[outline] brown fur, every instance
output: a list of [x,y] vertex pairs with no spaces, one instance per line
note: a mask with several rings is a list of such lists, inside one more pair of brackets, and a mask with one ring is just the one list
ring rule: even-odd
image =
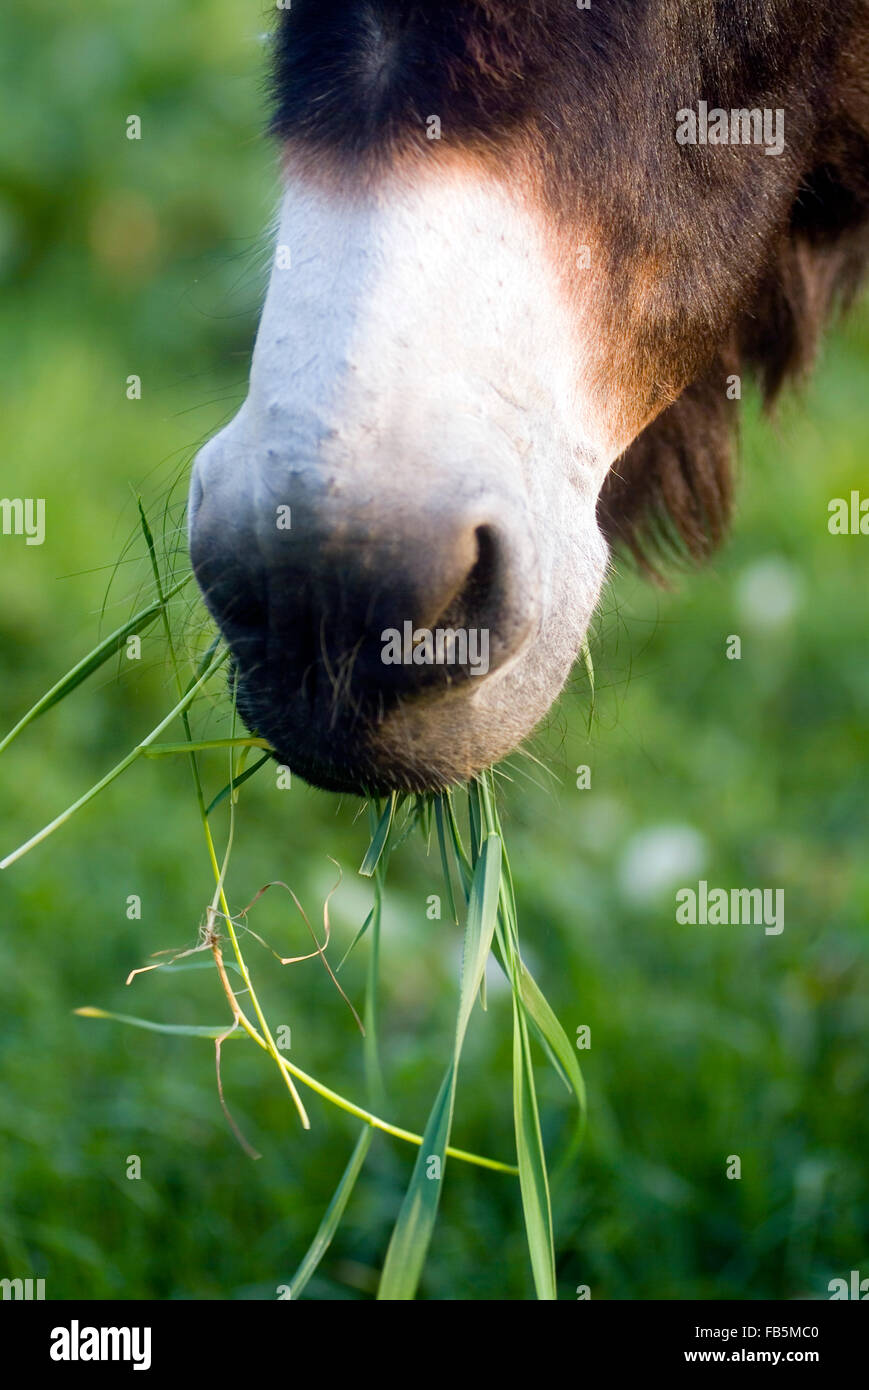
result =
[[724,539],[733,504],[733,455],[737,421],[736,405],[725,397],[725,379],[732,373],[753,372],[769,408],[788,380],[799,380],[811,367],[824,326],[833,312],[849,307],[858,292],[869,261],[869,6],[861,4],[811,147],[786,226],[773,241],[752,301],[733,325],[730,347],[642,432],[610,472],[599,501],[599,517],[608,539],[627,548],[647,573],[659,575],[661,563],[680,554],[701,561]]

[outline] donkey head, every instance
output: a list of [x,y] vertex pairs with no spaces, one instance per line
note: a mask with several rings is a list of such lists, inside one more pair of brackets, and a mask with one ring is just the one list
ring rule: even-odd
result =
[[333,790],[430,789],[467,777],[514,748],[551,707],[577,656],[607,571],[610,543],[622,542],[649,569],[672,547],[701,558],[723,535],[730,507],[729,449],[740,373],[755,368],[768,395],[807,361],[828,307],[854,289],[866,259],[869,210],[869,21],[864,0],[819,8],[805,0],[596,0],[586,9],[563,0],[514,5],[494,0],[295,0],[276,33],[274,122],[285,184],[273,269],[253,356],[249,394],[237,417],[198,454],[190,500],[191,558],[206,600],[233,650],[242,716],[299,775]]

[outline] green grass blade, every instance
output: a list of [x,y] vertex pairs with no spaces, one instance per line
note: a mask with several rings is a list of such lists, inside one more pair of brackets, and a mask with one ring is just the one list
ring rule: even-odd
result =
[[417,797],[419,808],[419,821],[423,837],[427,848],[427,853],[430,842],[432,822],[433,799],[431,795],[427,794]]
[[[29,724],[65,698],[122,648],[129,637],[144,632],[159,616],[164,605],[162,598],[147,607],[106,638],[57,682],[22,718],[0,742],[0,753],[4,752],[13,741]],[[188,575],[170,590],[165,599],[173,597],[187,584],[192,576]]]
[[251,737],[240,736],[233,738],[171,743],[162,743],[149,746],[146,750],[146,757],[153,758],[236,748],[245,749],[265,749],[270,756],[273,751],[267,740]]
[[591,732],[595,708],[595,676],[589,643],[587,639],[582,643],[581,654],[590,687],[590,704],[588,716],[588,731]]
[[373,876],[387,841],[397,802],[397,794],[393,792],[390,796],[385,809],[381,816],[359,871],[360,875],[367,877]]
[[502,859],[502,845],[500,837],[491,833],[484,841],[473,877],[469,902],[462,973],[460,1004],[455,1049],[455,1060],[459,1056],[475,999],[484,975],[486,963],[491,947],[497,915]]
[[[404,824],[399,831],[393,831],[390,846],[390,855],[398,850],[406,841],[421,822],[422,812],[418,800],[416,805],[408,811]],[[400,796],[396,803],[396,812],[401,802]]]
[[[168,963],[160,966],[161,975],[199,971],[214,971],[214,963],[213,959],[192,962],[178,962]],[[240,975],[241,973],[237,964],[233,961],[225,960],[224,965],[225,970]]]
[[409,1300],[415,1297],[437,1215],[453,1112],[459,1061],[468,1024],[484,973],[497,918],[501,863],[501,843],[499,837],[491,834],[482,847],[472,882],[466,927],[460,997],[453,1056],[442,1082],[425,1128],[422,1144],[388,1249],[377,1297],[381,1300]]
[[[524,1216],[531,1263],[538,1298],[548,1300],[557,1298],[550,1191],[537,1104],[527,1022],[532,1024],[552,1065],[576,1097],[579,1115],[572,1151],[578,1146],[584,1124],[586,1099],[584,1084],[576,1056],[553,1010],[521,960],[513,880],[508,858],[505,853],[502,871],[498,939],[503,965],[512,985],[514,1016],[514,1117]],[[480,801],[485,825],[501,835],[493,777],[490,771],[480,778]]]
[[466,898],[469,896],[471,883],[471,866],[461,838],[450,791],[448,789],[443,795],[446,806],[447,815],[455,860],[459,873]]
[[350,1159],[338,1184],[312,1243],[292,1279],[290,1287],[292,1300],[298,1298],[316,1270],[330,1245],[345,1210],[370,1147],[374,1131],[367,1125],[362,1129]]
[[445,828],[444,823],[443,794],[439,794],[436,799],[434,804],[439,848],[444,882],[451,918],[457,925],[459,920],[453,891],[451,875],[447,852]]
[[[445,1153],[451,1125],[455,1094],[456,1074],[455,1062],[451,1062],[443,1079],[424,1131],[423,1140],[388,1248],[377,1296],[378,1301],[401,1301],[414,1299],[436,1219],[445,1164]],[[437,1165],[433,1177],[428,1176],[433,1164]]]
[[521,1000],[532,1023],[551,1052],[557,1070],[577,1101],[581,1124],[586,1116],[586,1090],[575,1049],[550,1005],[524,963],[519,961],[519,984]]
[[539,1119],[527,1027],[520,1000],[514,994],[514,1043],[513,1047],[514,1113],[518,1163],[525,1224],[534,1281],[538,1299],[548,1301],[557,1299],[550,1195]]
[[[208,668],[211,663],[222,640],[221,632],[217,632],[201,658],[195,673],[191,678],[187,687],[188,690],[202,675]],[[180,674],[176,665],[176,677],[180,679]]]
[[363,1060],[368,1099],[372,1106],[382,1107],[387,1097],[380,1053],[379,1033],[380,1029],[380,938],[382,914],[383,885],[381,867],[375,878],[375,903],[370,915],[363,927],[370,921],[370,937],[363,1019],[364,1023]]
[[470,854],[472,867],[476,865],[480,853],[483,836],[483,832],[479,784],[475,779],[468,787],[469,828],[470,838]]
[[149,1031],[182,1036],[215,1039],[221,1037],[227,1040],[234,1038],[246,1038],[247,1034],[240,1028],[233,1030],[225,1023],[218,1026],[170,1024],[163,1024],[133,1016],[108,1011],[92,1006],[86,1006],[73,1011],[78,1016],[119,1022]]
[[238,788],[255,774],[271,757],[271,753],[267,753],[255,763],[228,783],[224,787],[213,799],[204,812],[206,818],[229,796]]
[[227,650],[214,660],[199,679],[192,684],[180,701],[149,735],[87,792],[45,827],[0,862],[0,870],[5,869],[22,857],[64,824],[77,812],[92,800],[135,762],[171,723],[177,716],[185,711],[195,698],[202,686],[230,655]]
[[356,933],[347,950],[336,968],[336,974],[339,972],[356,946],[365,934],[374,919],[377,908],[373,907]]

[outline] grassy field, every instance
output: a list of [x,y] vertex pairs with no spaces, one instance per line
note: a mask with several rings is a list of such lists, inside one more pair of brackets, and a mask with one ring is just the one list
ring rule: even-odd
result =
[[[739,510],[731,541],[710,568],[667,591],[650,589],[618,563],[592,634],[598,693],[590,734],[588,680],[579,672],[546,725],[504,771],[502,807],[527,955],[570,1036],[587,1024],[588,1130],[579,1159],[563,1164],[572,1115],[561,1083],[541,1065],[538,1085],[552,1169],[560,1297],[587,1283],[594,1298],[826,1297],[828,1280],[869,1268],[869,860],[866,853],[869,678],[868,540],[827,533],[827,502],[865,484],[869,413],[869,316],[864,308],[830,336],[813,382],[770,423],[746,400]],[[186,477],[194,448],[241,403],[276,191],[273,153],[262,138],[263,17],[228,0],[154,0],[147,7],[93,0],[84,17],[37,0],[2,19],[0,235],[5,496],[46,498],[46,544],[1,537],[0,726],[8,728],[52,681],[133,610],[150,579],[134,501],[140,492],[166,552],[181,544]],[[0,878],[0,1275],[46,1277],[48,1298],[273,1298],[301,1259],[356,1139],[356,1122],[313,1097],[307,1134],[267,1058],[244,1044],[225,1048],[223,1083],[233,1115],[263,1158],[252,1164],[239,1147],[218,1104],[212,1045],[73,1016],[83,1004],[175,1022],[222,1023],[227,1009],[212,971],[125,977],[155,951],[192,945],[213,886],[187,769],[181,761],[138,766],[56,836]],[[387,1115],[410,1129],[423,1126],[451,1044],[461,944],[458,927],[426,917],[428,895],[440,892],[439,858],[413,836],[390,863],[381,963]],[[137,661],[121,658],[37,724],[4,755],[0,778],[0,851],[6,852],[71,802],[156,724],[175,700],[164,638],[153,628]],[[315,922],[340,862],[345,877],[331,904],[338,959],[369,911],[372,886],[355,873],[369,840],[360,803],[278,783],[269,766],[242,793],[229,891],[240,908],[270,879],[290,882]],[[510,1178],[450,1164],[422,1295],[428,1299],[532,1297],[517,1186]],[[292,1029],[292,1059],[345,1094],[364,1100],[361,1046],[351,1016],[316,960],[284,970],[254,943],[248,955],[272,1023]],[[340,1232],[306,1296],[344,1300],[372,1295],[414,1156],[408,1147],[378,1135]],[[474,1019],[460,1075],[454,1143],[511,1159],[510,997],[493,977],[488,1014]],[[703,878],[712,886],[782,887],[785,930],[676,924],[673,891]],[[250,924],[285,954],[309,950],[303,927],[269,894]],[[206,627],[192,597],[178,606],[178,630],[193,647]],[[363,941],[341,978],[358,1004],[368,963]],[[198,724],[214,738],[228,732],[228,707],[218,702]],[[142,117],[142,140],[126,140],[128,115]],[[223,762],[205,764],[215,792],[225,779]],[[741,660],[726,659],[728,636],[741,637]],[[141,920],[127,918],[129,896],[141,897]],[[141,400],[126,397],[130,376],[141,377]],[[141,1179],[127,1178],[129,1156],[141,1157]],[[592,786],[579,790],[576,768],[587,765]]]

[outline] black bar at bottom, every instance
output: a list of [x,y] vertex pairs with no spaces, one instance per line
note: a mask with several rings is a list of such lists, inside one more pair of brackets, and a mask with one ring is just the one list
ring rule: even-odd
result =
[[[188,1371],[226,1383],[227,1375],[272,1379],[278,1370],[310,1372],[311,1356],[333,1377],[343,1352],[349,1369],[364,1365],[369,1374],[379,1365],[385,1377],[418,1376],[419,1362],[433,1373],[435,1348],[448,1351],[454,1324],[461,1330],[461,1362],[467,1367],[470,1348],[477,1343],[481,1364],[498,1361],[498,1344],[489,1337],[476,1341],[486,1322],[467,1323],[469,1303],[464,1314],[442,1310],[431,1325],[423,1305],[402,1314],[384,1308],[353,1312],[348,1304],[303,1301],[295,1304],[252,1302],[0,1302],[0,1333],[6,1365],[11,1355],[26,1374],[32,1370],[53,1380],[99,1378],[102,1372],[138,1377]],[[543,1373],[560,1338],[579,1375],[582,1367],[668,1373],[678,1367],[701,1374],[709,1367],[767,1366],[774,1369],[803,1366],[825,1374],[864,1366],[869,1320],[859,1301],[739,1302],[564,1302],[559,1315],[537,1310],[529,1322],[511,1323],[508,1336],[535,1339],[524,1344],[531,1358],[544,1354]],[[417,1311],[438,1339],[426,1351],[426,1342],[413,1343],[416,1355],[409,1357],[406,1332],[417,1328]],[[500,1318],[492,1327],[496,1334],[506,1331]],[[440,1362],[442,1372],[449,1376],[449,1362]]]

